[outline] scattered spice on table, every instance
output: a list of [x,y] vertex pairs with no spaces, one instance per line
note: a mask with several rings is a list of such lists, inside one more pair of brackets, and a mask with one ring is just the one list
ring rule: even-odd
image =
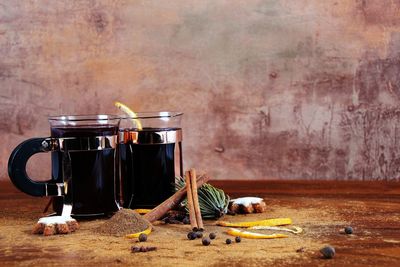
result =
[[190,224],[190,221],[188,216],[187,216],[185,211],[174,210],[170,210],[162,220],[165,224]]
[[305,252],[305,248],[303,247],[300,248],[296,250],[297,253],[301,253]]
[[154,251],[158,249],[155,247],[150,247],[142,246],[140,247],[136,246],[132,246],[131,248],[131,252],[134,253],[141,252],[145,252]]

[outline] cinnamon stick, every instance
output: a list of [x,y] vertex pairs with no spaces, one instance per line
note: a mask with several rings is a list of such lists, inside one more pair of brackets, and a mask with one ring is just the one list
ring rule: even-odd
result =
[[197,218],[195,210],[194,201],[193,197],[194,197],[192,185],[192,178],[191,173],[190,171],[186,171],[185,174],[185,178],[187,190],[187,198],[189,213],[190,222],[192,229],[195,228],[199,228],[197,221]]
[[[203,221],[202,220],[200,208],[199,203],[198,194],[196,178],[196,172],[194,168],[190,169],[189,173],[191,184],[193,201],[194,211],[197,223],[197,227],[200,229],[204,229]],[[188,197],[189,199],[189,195],[188,193]]]
[[[187,189],[187,185],[179,190],[173,195],[169,198],[160,204],[151,211],[145,215],[144,214],[144,218],[148,220],[149,222],[153,222],[161,218],[170,210],[179,204],[183,199],[186,195]],[[196,180],[197,180],[197,186],[199,187],[206,183],[210,178],[207,174],[199,176]]]

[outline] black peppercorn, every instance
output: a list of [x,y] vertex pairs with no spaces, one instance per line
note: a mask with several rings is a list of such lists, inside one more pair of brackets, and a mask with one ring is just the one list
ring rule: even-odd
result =
[[205,247],[206,246],[210,245],[211,241],[209,238],[206,237],[202,239],[202,243]]
[[323,248],[320,251],[321,255],[322,253],[323,258],[327,259],[331,259],[333,258],[335,254],[335,250],[334,248],[330,246],[327,246]]
[[143,233],[141,234],[140,234],[138,238],[139,242],[143,242],[147,241],[147,235]]
[[190,240],[192,240],[196,239],[197,235],[195,232],[190,232],[187,234],[187,238]]
[[216,238],[216,234],[212,232],[212,233],[209,234],[209,238],[211,239],[215,239]]
[[242,242],[241,241],[241,237],[237,236],[236,238],[235,236],[235,241],[238,243]]
[[348,226],[344,228],[344,232],[347,234],[352,234],[353,232],[353,228],[349,226]]
[[198,238],[202,238],[203,237],[203,233],[199,231],[196,232],[196,237]]
[[187,217],[184,217],[182,221],[184,225],[185,224],[190,224],[190,220],[189,217],[185,216]]
[[225,244],[231,244],[232,242],[232,240],[228,238],[228,240],[227,238],[225,242],[227,243]]

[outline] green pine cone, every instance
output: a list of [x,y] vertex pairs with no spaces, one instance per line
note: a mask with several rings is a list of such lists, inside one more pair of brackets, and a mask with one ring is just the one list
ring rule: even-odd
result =
[[[198,194],[200,210],[202,218],[209,219],[216,219],[222,216],[227,213],[230,197],[225,194],[223,190],[216,188],[210,184],[204,183],[198,190]],[[177,176],[175,180],[176,180],[176,191],[185,186],[185,181],[183,177]],[[185,207],[188,213],[187,201],[186,197],[182,203]]]

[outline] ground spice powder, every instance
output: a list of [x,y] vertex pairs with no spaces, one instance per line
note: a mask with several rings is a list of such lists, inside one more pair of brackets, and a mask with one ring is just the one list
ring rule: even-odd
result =
[[118,236],[124,236],[128,234],[131,234],[143,231],[149,227],[150,223],[139,214],[133,210],[127,209],[122,209],[117,212],[109,219],[97,228],[95,230],[96,233],[107,235]]

